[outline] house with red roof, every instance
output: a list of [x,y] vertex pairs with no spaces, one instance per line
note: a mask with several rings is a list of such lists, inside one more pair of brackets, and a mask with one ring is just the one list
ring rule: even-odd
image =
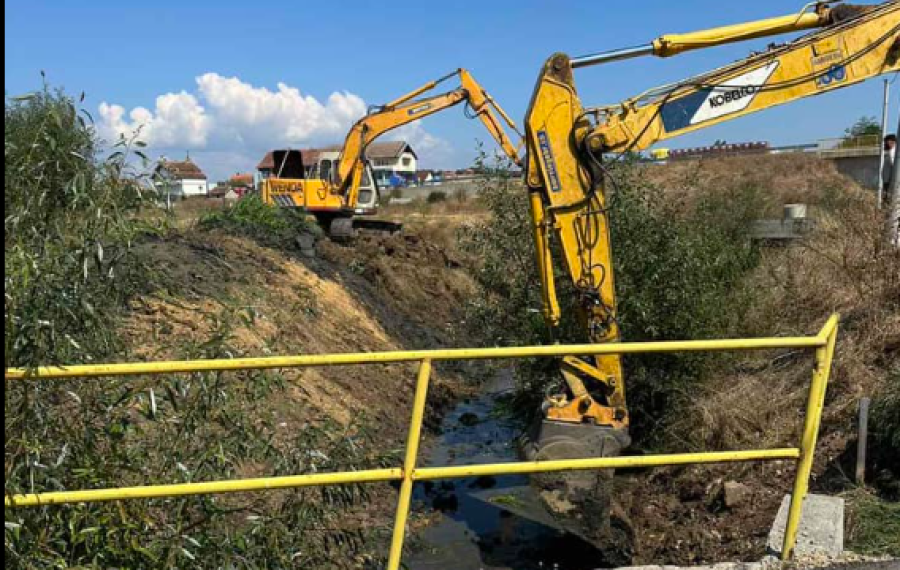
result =
[[184,198],[208,195],[208,182],[207,175],[187,155],[185,161],[174,161],[161,157],[153,173],[153,183],[161,195],[177,198]]

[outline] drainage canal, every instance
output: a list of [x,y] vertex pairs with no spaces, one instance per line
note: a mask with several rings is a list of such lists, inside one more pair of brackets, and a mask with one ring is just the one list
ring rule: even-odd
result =
[[[432,520],[430,524],[411,538],[412,552],[405,561],[411,570],[470,570],[532,569],[585,570],[603,567],[602,555],[593,547],[579,538],[532,519],[542,520],[540,516],[526,518],[512,512],[541,512],[536,495],[529,489],[526,477],[516,475],[471,479],[425,482],[416,485],[414,509]],[[421,463],[426,466],[505,462],[517,460],[516,440],[523,427],[503,412],[499,404],[513,387],[512,372],[502,371],[487,385],[479,398],[462,403],[446,416],[442,424],[442,432]]]

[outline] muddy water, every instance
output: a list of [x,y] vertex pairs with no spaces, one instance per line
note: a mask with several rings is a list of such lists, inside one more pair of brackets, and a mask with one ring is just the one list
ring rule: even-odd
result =
[[[595,549],[578,538],[553,528],[513,514],[502,507],[515,496],[517,502],[537,502],[524,476],[501,476],[494,478],[484,478],[421,483],[416,486],[414,509],[436,521],[413,537],[407,563],[411,570],[469,570],[532,569],[585,570],[600,567],[600,557]],[[522,428],[498,410],[498,399],[512,388],[512,373],[504,372],[497,375],[485,388],[481,397],[461,404],[443,420],[441,436],[421,463],[431,466],[517,461],[516,440]]]

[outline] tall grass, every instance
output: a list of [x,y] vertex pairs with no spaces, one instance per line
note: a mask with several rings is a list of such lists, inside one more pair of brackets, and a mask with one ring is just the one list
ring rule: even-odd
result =
[[[5,494],[290,474],[384,465],[387,459],[370,453],[364,417],[358,425],[338,426],[310,419],[314,414],[297,404],[293,380],[274,373],[200,374],[164,378],[41,380],[8,381],[5,392]],[[118,332],[126,300],[149,291],[146,275],[131,246],[147,230],[137,212],[146,200],[144,179],[128,165],[141,156],[137,141],[119,140],[109,150],[97,138],[89,117],[72,98],[49,88],[28,96],[5,101],[5,365],[29,368],[41,364],[67,364],[128,357]],[[10,568],[119,567],[362,567],[374,563],[372,539],[379,531],[361,522],[347,526],[347,514],[371,500],[369,489],[351,485],[329,489],[5,510],[5,565]],[[210,315],[212,333],[189,344],[158,349],[183,358],[233,357],[239,354],[232,340],[235,320],[249,318],[226,305]],[[286,239],[294,229],[293,221],[248,200],[220,218],[221,225],[265,238]]]

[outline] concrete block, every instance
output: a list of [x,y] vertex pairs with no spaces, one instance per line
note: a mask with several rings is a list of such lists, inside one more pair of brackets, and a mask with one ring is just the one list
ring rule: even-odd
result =
[[[844,544],[844,500],[839,498],[813,494],[808,494],[804,502],[799,524],[797,540],[794,552],[795,556],[818,554],[837,556],[843,552]],[[780,556],[790,503],[791,495],[789,494],[784,497],[777,516],[768,537],[767,548],[770,553]]]

